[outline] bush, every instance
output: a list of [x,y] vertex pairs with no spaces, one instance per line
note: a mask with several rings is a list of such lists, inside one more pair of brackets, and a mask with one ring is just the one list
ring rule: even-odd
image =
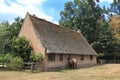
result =
[[0,62],[5,62],[4,55],[0,55]]
[[11,60],[13,56],[12,55],[8,53],[8,55],[7,53],[4,57],[4,59],[6,63],[10,61]]
[[13,37],[13,38],[9,40],[7,44],[5,45],[5,49],[6,53],[10,53],[15,56],[20,56],[18,57],[24,58],[22,59],[26,62],[30,60],[30,56],[32,49],[33,48],[29,45],[29,41],[24,37]]
[[15,70],[21,70],[23,67],[24,66],[23,59],[19,57],[13,57],[9,60],[10,61],[6,63],[8,69]]
[[32,52],[30,56],[30,60],[33,62],[39,62],[43,60],[43,56],[39,53],[36,53]]

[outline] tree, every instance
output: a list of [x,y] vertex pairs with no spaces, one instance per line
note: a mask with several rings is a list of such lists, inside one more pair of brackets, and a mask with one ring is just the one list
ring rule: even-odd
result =
[[[110,9],[111,16],[109,16],[109,24],[110,26],[113,30],[114,37],[120,41],[120,37],[119,39],[120,35],[120,0],[114,0],[112,4],[111,2]],[[113,15],[113,13],[114,13],[114,14]]]
[[109,53],[114,53],[114,50],[116,45],[116,41],[114,37],[113,38],[112,30],[109,26],[108,22],[102,22],[100,26],[100,28],[101,28],[99,32],[100,32],[98,36],[100,38],[98,40],[93,43],[92,42],[92,46],[98,53],[111,54]]
[[113,0],[113,2],[110,6],[110,12],[111,16],[109,16],[109,23],[110,27],[114,30],[112,32],[114,37],[116,40],[116,45],[113,47],[115,48],[114,51],[114,62],[116,59],[120,60],[120,55],[119,57],[120,53],[120,0]]
[[60,14],[61,18],[59,22],[61,26],[70,28],[75,30],[79,30],[80,29],[82,34],[86,37],[87,40],[95,50],[98,53],[107,54],[112,53],[114,52],[114,48],[116,44],[116,40],[114,38],[112,33],[112,29],[109,26],[108,20],[105,18],[105,14],[107,14],[110,12],[104,7],[102,8],[96,3],[99,2],[99,0],[96,1],[98,2],[96,2],[93,0],[73,0],[75,1],[70,1],[65,4],[65,7],[63,12],[62,10]]
[[116,13],[114,14],[120,15],[120,0],[113,0],[113,2],[110,6],[111,8],[111,12]]
[[6,31],[9,26],[9,25],[8,21],[3,21],[5,22],[0,23],[0,52],[1,50],[0,54],[3,54],[4,52],[4,46],[8,40],[7,35],[6,37],[7,33]]
[[[0,43],[1,45],[0,45],[1,53],[6,53],[6,52],[9,52],[11,50],[8,48],[4,50],[5,46],[9,46],[9,44],[8,44],[10,41],[12,41],[13,37],[17,37],[19,33],[21,27],[23,22],[23,19],[20,18],[20,17],[15,18],[15,21],[11,25],[9,25],[8,21],[1,23],[1,27],[0,28],[1,31],[0,32],[1,34],[0,35],[2,35],[2,36],[0,36],[0,40],[2,40],[2,41],[0,41]],[[8,50],[8,51],[5,50]],[[3,35],[2,35],[3,34]]]
[[7,29],[7,35],[6,36],[10,39],[14,38],[12,37],[17,37],[21,28],[22,24],[24,19],[19,18],[21,17],[16,17],[18,18],[15,18],[15,20]]
[[10,53],[14,56],[18,56],[22,58],[23,58],[24,61],[29,61],[30,59],[30,57],[32,49],[30,45],[29,46],[29,41],[25,39],[27,38],[22,37],[12,37],[14,38],[10,40],[5,47],[5,49],[6,53]]
[[19,32],[23,22],[23,21],[24,20],[19,17],[15,18],[15,20],[10,26],[8,22],[9,21],[4,22],[0,24],[0,49],[1,53],[2,53],[6,54],[9,53],[15,57],[19,57],[23,58],[24,61],[29,61],[30,59],[30,57],[32,49],[30,45],[29,46],[29,41],[27,40],[23,37],[18,37]]
[[65,5],[64,11],[61,11],[60,16],[61,16],[61,20],[60,18],[59,22],[61,26],[70,28],[75,30],[79,30],[80,29],[82,34],[86,37],[89,43],[93,43],[94,41],[98,40],[98,34],[99,28],[98,26],[100,25],[99,22],[101,18],[104,19],[104,12],[106,11],[101,8],[100,7],[94,0],[74,0],[73,2],[71,1],[67,2]]

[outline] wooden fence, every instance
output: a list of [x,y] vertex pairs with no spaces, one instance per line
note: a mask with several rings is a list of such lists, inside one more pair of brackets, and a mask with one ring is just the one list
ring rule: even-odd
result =
[[[35,65],[40,63],[34,62],[24,62],[24,69],[30,69],[33,73],[33,69],[35,69]],[[0,68],[4,68],[7,67],[5,63],[5,62],[0,61]]]
[[0,67],[3,68],[5,67],[5,62],[1,61],[0,62]]
[[24,62],[24,69],[30,69],[32,71],[35,69],[43,70],[43,63],[41,62]]
[[29,69],[33,72],[34,67],[35,63],[36,62],[24,62],[25,67],[23,68],[28,69]]

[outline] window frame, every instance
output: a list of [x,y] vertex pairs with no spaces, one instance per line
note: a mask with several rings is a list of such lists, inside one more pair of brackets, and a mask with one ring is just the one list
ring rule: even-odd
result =
[[51,62],[55,62],[55,53],[49,53],[51,54],[47,54],[47,61]]
[[80,60],[84,61],[82,60],[84,60],[84,55],[80,55]]
[[59,54],[59,61],[63,61],[63,54]]
[[90,55],[90,60],[93,60],[93,55]]

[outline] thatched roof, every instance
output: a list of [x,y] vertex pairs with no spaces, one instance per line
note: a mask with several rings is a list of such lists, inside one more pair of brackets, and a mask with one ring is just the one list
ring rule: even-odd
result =
[[85,38],[82,35],[82,34],[67,28],[60,27],[60,26],[47,21],[43,19],[37,18],[39,17],[32,16],[28,14],[27,17],[28,15],[30,19],[34,28],[36,29],[38,34],[37,34],[39,38],[42,42],[43,45],[46,49],[48,54],[49,53],[57,53],[72,54],[79,54],[92,55],[96,55],[96,53],[87,42]]

